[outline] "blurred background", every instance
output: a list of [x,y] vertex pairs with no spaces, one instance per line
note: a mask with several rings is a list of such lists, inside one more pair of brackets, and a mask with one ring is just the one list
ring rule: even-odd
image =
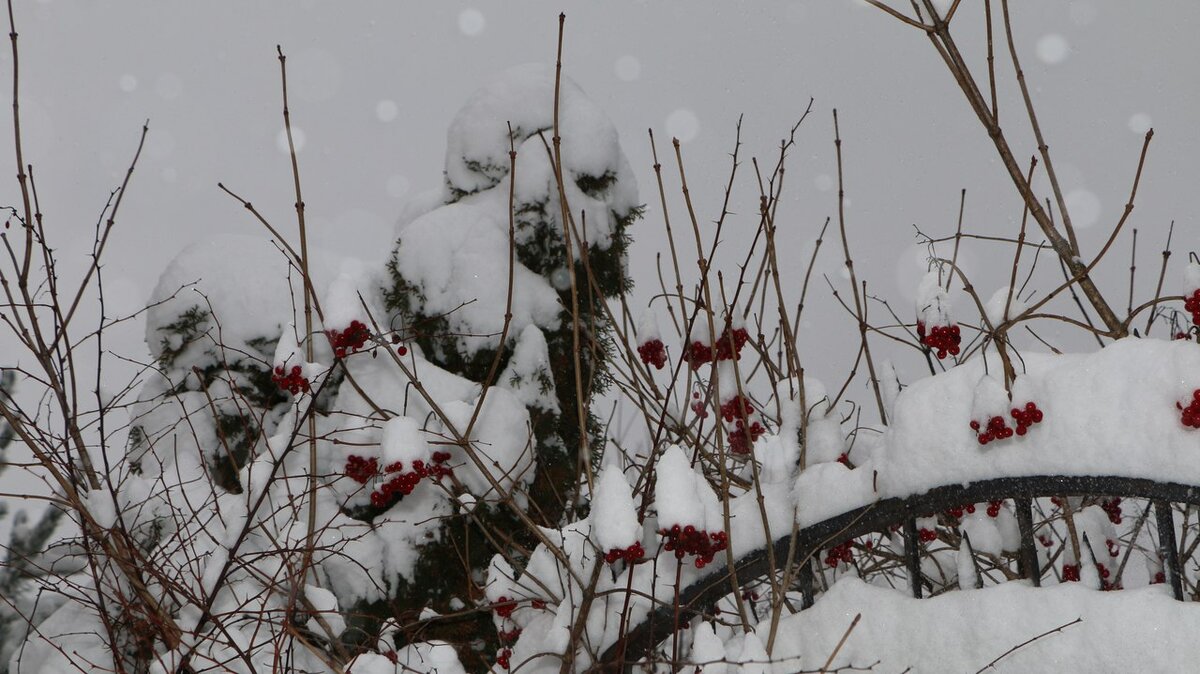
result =
[[[636,227],[630,261],[639,308],[659,289],[654,266],[666,243],[646,130],[657,138],[674,224],[686,222],[668,140],[680,138],[698,216],[706,225],[719,215],[738,118],[742,119],[742,159],[716,263],[732,276],[757,227],[758,189],[749,159],[773,166],[780,142],[813,99],[812,113],[797,132],[778,218],[778,244],[794,299],[820,225],[835,218],[819,257],[799,338],[809,371],[837,387],[858,350],[853,320],[836,304],[821,274],[847,292],[836,231],[837,193],[831,109],[838,108],[844,152],[847,226],[859,276],[907,322],[928,252],[915,231],[941,237],[954,233],[961,189],[966,189],[965,232],[1015,235],[1022,206],[983,129],[924,34],[857,0],[634,2],[341,2],[310,0],[201,3],[157,0],[27,0],[14,3],[21,50],[21,97],[26,161],[33,163],[47,230],[67,283],[86,269],[95,227],[109,193],[120,184],[146,118],[151,130],[106,254],[105,283],[109,315],[141,308],[165,265],[185,245],[221,233],[267,234],[236,202],[217,189],[218,180],[251,201],[283,232],[295,232],[291,178],[282,126],[276,43],[287,53],[292,107],[312,243],[326,259],[383,260],[393,243],[396,218],[409,199],[440,186],[447,125],[471,92],[510,65],[554,59],[558,12],[567,13],[564,70],[612,117],[638,179],[647,215]],[[1200,136],[1195,121],[1200,98],[1200,4],[1190,0],[1131,3],[1118,0],[1075,0],[1050,3],[1013,2],[1015,39],[1086,257],[1095,254],[1122,213],[1146,129],[1156,129],[1134,214],[1097,276],[1114,298],[1127,297],[1131,229],[1139,229],[1136,301],[1151,295],[1169,222],[1177,221],[1167,291],[1174,294],[1186,251],[1200,249]],[[1006,50],[996,42],[1001,121],[1022,163],[1035,152]],[[985,300],[1007,280],[1012,247],[973,241],[959,256]],[[983,2],[965,0],[954,21],[955,36],[978,77],[986,80]],[[142,324],[132,322],[115,327],[103,346],[112,354],[145,362]],[[878,358],[892,357],[904,382],[929,371],[920,353],[880,343]],[[1086,347],[1095,341],[1051,324],[1038,333],[1061,348]],[[0,204],[19,204],[16,182],[0,182]],[[0,165],[12,167],[12,134],[0,134]],[[104,366],[119,380],[134,367],[108,355]],[[0,73],[7,91],[12,55],[0,48]],[[976,320],[969,299],[954,298],[962,321]],[[17,491],[18,471],[0,477],[2,491]],[[682,249],[686,276],[696,277],[691,247]],[[11,109],[0,105],[0,128],[11,128]],[[1044,265],[1047,284],[1059,278],[1057,265]],[[865,386],[854,386],[848,396],[868,400]]]

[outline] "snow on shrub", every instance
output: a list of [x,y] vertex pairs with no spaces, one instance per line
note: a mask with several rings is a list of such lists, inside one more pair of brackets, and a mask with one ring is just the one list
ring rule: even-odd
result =
[[942,287],[940,274],[936,269],[926,274],[918,287],[916,308],[918,337],[922,344],[934,351],[939,359],[944,359],[947,355],[956,356],[960,353],[961,336],[959,327],[951,318],[949,297]]
[[642,526],[638,518],[631,487],[620,468],[615,465],[608,465],[599,473],[592,501],[591,519],[593,523],[593,533],[601,550],[605,552],[605,559],[610,564],[622,559],[631,563],[639,561],[645,554],[642,544]]

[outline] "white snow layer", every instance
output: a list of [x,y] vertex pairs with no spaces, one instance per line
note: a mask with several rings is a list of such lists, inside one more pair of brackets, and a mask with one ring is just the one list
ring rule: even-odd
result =
[[[497,346],[504,323],[505,309],[508,303],[509,241],[507,226],[482,206],[451,203],[416,219],[402,231],[396,252],[397,269],[418,291],[425,315],[445,315],[450,332],[457,334],[463,352],[472,354],[481,348]],[[559,296],[548,282],[514,260],[512,271],[513,277],[511,335],[519,335],[529,324],[552,330],[559,325]]]
[[[879,662],[872,671],[898,671],[959,673],[980,671],[1014,646],[1057,628],[1064,628],[1002,657],[989,672],[1003,673],[1040,672],[1073,673],[1114,672],[1190,672],[1200,660],[1200,643],[1192,637],[1200,627],[1200,613],[1193,604],[1175,601],[1163,585],[1118,592],[1098,592],[1076,582],[1037,589],[1015,581],[979,590],[952,592],[925,599],[915,599],[900,590],[870,586],[851,576],[839,580],[811,609],[781,619],[772,654],[772,672],[815,671],[822,667],[858,613],[862,618],[833,660],[829,672],[852,665],[864,667]],[[764,622],[757,631],[764,640],[770,623]]]
[[1007,476],[1060,475],[1117,475],[1200,485],[1200,435],[1182,425],[1176,403],[1187,401],[1200,386],[1200,350],[1191,342],[1127,338],[1087,355],[1021,354],[1027,371],[1018,377],[1012,404],[1024,404],[1028,394],[1044,413],[1044,421],[1031,427],[1028,433],[980,446],[968,423],[980,413],[1002,414],[1008,419],[1009,406],[999,380],[990,378],[1001,371],[1000,360],[992,353],[911,385],[898,395],[892,420],[872,458],[849,470],[839,464],[817,464],[800,473],[795,490],[802,527],[880,498],[918,494],[935,487]]
[[[213,315],[201,325],[212,337],[187,347],[188,351],[215,349],[218,342],[224,345],[226,358],[233,360],[243,351],[255,352],[247,343],[249,339],[278,336],[283,327],[293,320],[292,309],[293,305],[286,258],[268,238],[241,235],[221,235],[189,246],[173,259],[164,271],[149,299],[146,326],[146,341],[154,357],[161,357],[166,350],[178,350],[183,346],[178,337],[164,328],[178,321],[185,312],[194,307]],[[187,358],[188,363],[201,361]]]

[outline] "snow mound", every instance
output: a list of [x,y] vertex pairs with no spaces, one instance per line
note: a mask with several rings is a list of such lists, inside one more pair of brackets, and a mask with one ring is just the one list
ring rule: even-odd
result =
[[[1190,637],[1200,626],[1200,613],[1191,604],[1175,601],[1163,585],[1119,592],[1098,592],[1074,583],[1036,589],[1022,583],[1006,583],[981,590],[965,590],[917,600],[900,591],[868,585],[854,577],[839,580],[812,608],[781,619],[773,653],[773,671],[815,671],[822,667],[858,613],[862,617],[829,667],[829,672],[852,665],[863,667],[879,662],[874,671],[910,671],[926,673],[979,671],[1014,646],[1057,628],[1063,628],[1008,654],[996,663],[995,672],[1047,672],[1190,671],[1200,657],[1200,644]],[[764,623],[757,632],[765,640],[769,624]]]
[[[554,70],[546,64],[527,64],[509,69],[473,95],[454,117],[449,128],[445,171],[447,180],[452,189],[472,193],[490,188],[500,182],[508,173],[510,144],[509,124],[517,146],[540,131],[544,133],[547,144],[552,142],[554,99]],[[560,131],[564,168],[580,174],[600,176],[617,168],[621,159],[616,130],[604,112],[588,99],[580,87],[565,75],[561,81],[560,108]]]
[[999,380],[979,385],[1001,371],[1000,361],[992,353],[912,384],[897,397],[893,419],[873,456],[850,471],[829,463],[813,466],[799,475],[795,491],[800,507],[799,517],[802,527],[878,499],[920,494],[936,487],[994,478],[1045,475],[1113,475],[1200,485],[1200,433],[1183,425],[1177,403],[1186,403],[1200,387],[1200,349],[1192,342],[1127,338],[1091,354],[1021,354],[1026,371],[1018,377],[1011,406],[1035,401],[1045,420],[1030,427],[1026,435],[1016,435],[981,446],[969,424],[979,411],[981,390],[988,391],[986,408],[1009,407]]
[[[153,356],[160,359],[171,353],[178,353],[186,363],[204,366],[207,360],[203,354],[214,349],[217,342],[224,343],[226,360],[237,360],[242,352],[257,352],[248,344],[252,339],[278,336],[283,327],[292,321],[292,289],[289,284],[287,260],[268,238],[241,235],[222,235],[186,247],[165,269],[150,297],[146,325],[146,341]],[[192,317],[197,309],[200,313],[194,333],[210,335],[186,344],[173,327]]]
[[[496,219],[488,208],[452,203],[418,218],[403,230],[396,252],[396,267],[419,297],[424,315],[444,315],[464,352],[473,353],[484,347],[496,348],[504,324],[509,268],[509,246],[507,226]],[[518,262],[513,263],[512,318],[508,334],[519,336],[528,325],[554,330],[559,324],[559,296],[545,280]]]

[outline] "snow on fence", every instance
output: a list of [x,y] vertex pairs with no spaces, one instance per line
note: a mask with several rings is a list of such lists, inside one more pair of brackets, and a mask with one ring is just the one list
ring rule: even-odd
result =
[[[1062,497],[1115,496],[1145,499],[1153,503],[1160,558],[1164,561],[1165,582],[1176,600],[1183,601],[1182,566],[1171,508],[1172,503],[1200,506],[1200,486],[1119,476],[1048,475],[1044,476],[1006,477],[938,487],[916,496],[887,498],[846,512],[778,538],[773,543],[773,556],[764,548],[741,557],[735,564],[736,576],[743,582],[772,574],[771,559],[801,559],[798,577],[805,610],[814,604],[812,563],[820,550],[833,544],[899,525],[903,533],[906,567],[913,596],[921,599],[926,582],[921,571],[921,550],[917,519],[935,516],[961,504],[1010,500],[1014,503],[1020,534],[1019,566],[1022,577],[1039,587],[1044,569],[1038,566],[1032,514],[1032,499],[1040,497]],[[719,600],[729,593],[731,572],[723,568],[680,590],[677,604],[659,606],[604,653],[597,664],[601,671],[633,671],[634,663],[650,655],[656,644],[695,617],[711,612]]]

